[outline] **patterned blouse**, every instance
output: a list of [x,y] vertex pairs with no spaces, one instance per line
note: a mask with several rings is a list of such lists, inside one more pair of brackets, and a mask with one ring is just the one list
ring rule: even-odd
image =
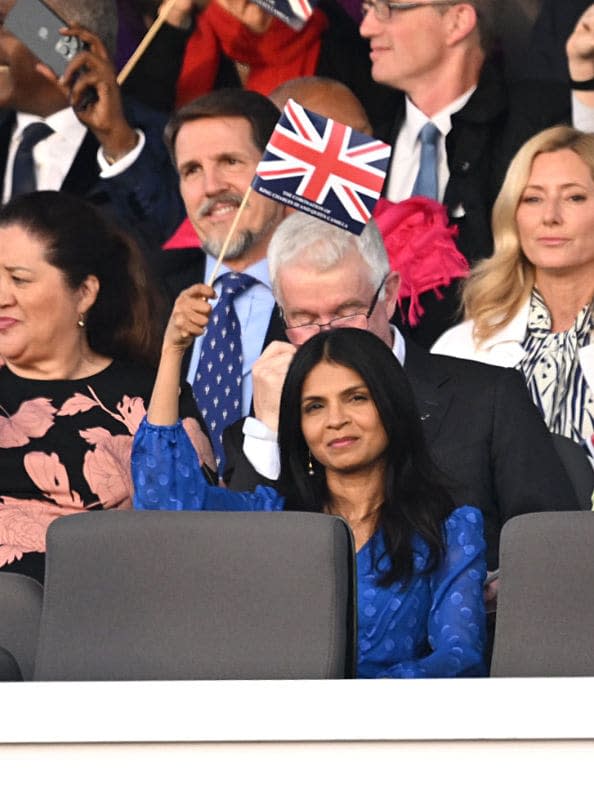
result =
[[571,329],[555,333],[551,332],[551,315],[536,287],[532,293],[526,335],[522,345],[527,353],[518,365],[524,376],[533,401],[541,411],[549,430],[570,438],[581,444],[591,441],[594,430],[594,396],[584,377],[578,357],[579,349],[590,344],[592,335],[592,304],[587,305],[579,312]]

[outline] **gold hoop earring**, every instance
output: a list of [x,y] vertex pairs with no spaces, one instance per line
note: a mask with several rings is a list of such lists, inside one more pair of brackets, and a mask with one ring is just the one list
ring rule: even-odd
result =
[[309,449],[308,451],[308,467],[307,472],[310,477],[312,477],[315,475],[314,468],[312,461],[311,451]]
[[80,314],[79,318],[77,322],[78,327],[83,328],[85,327],[85,320],[83,314]]

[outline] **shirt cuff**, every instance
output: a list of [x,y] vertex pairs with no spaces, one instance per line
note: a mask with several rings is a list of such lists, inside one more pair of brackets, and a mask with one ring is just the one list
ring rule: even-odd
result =
[[580,131],[587,133],[594,133],[594,108],[586,105],[576,98],[575,92],[572,92],[572,116],[573,126]]
[[244,454],[256,472],[269,480],[277,480],[280,472],[280,460],[276,434],[262,422],[252,417],[247,417],[243,425],[244,440],[243,447]]
[[143,131],[139,129],[134,129],[138,136],[138,141],[135,147],[123,157],[112,164],[107,161],[103,154],[102,148],[98,148],[97,159],[99,165],[101,178],[112,178],[122,173],[132,165],[136,160],[144,147],[146,139]]

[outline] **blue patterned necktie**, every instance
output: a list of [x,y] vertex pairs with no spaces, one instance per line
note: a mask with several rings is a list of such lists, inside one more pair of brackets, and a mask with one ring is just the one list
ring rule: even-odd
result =
[[33,154],[33,148],[41,141],[54,133],[53,129],[45,123],[41,122],[30,123],[24,130],[15,155],[12,180],[12,197],[35,191],[37,187]]
[[438,196],[437,155],[437,146],[440,133],[438,128],[431,122],[427,122],[421,130],[419,136],[421,144],[420,164],[418,173],[412,191],[412,196],[418,195],[437,200]]
[[231,271],[217,280],[216,285],[220,300],[214,308],[208,325],[205,331],[197,370],[193,385],[193,391],[199,408],[202,413],[210,433],[219,473],[222,474],[224,466],[223,430],[242,416],[242,370],[243,360],[240,324],[234,306],[235,298],[258,281],[250,275]]

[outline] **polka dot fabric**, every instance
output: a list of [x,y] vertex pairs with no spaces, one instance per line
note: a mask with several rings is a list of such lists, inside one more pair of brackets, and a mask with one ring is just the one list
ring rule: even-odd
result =
[[[486,675],[483,656],[485,645],[485,614],[482,591],[486,571],[482,516],[477,509],[467,506],[454,510],[445,525],[445,554],[438,568],[429,575],[422,574],[428,558],[428,549],[420,537],[414,537],[414,573],[407,585],[397,582],[388,587],[377,586],[377,578],[387,562],[382,531],[378,531],[357,554],[358,592],[358,677],[367,678],[467,677]],[[196,510],[278,511],[284,509],[284,500],[273,488],[258,486],[254,492],[239,493],[208,485],[202,473],[196,453],[182,425],[166,426],[151,425],[144,419],[136,435],[132,455],[132,471],[135,493],[134,504],[137,509]]]
[[359,607],[358,612],[358,677],[374,678],[465,677],[486,675],[484,661],[485,639],[485,614],[482,591],[486,570],[482,517],[478,510],[467,506],[455,510],[445,524],[445,553],[441,565],[429,575],[421,574],[427,562],[428,548],[419,536],[414,541],[414,575],[406,585],[396,582],[388,587],[377,586],[378,572],[387,568],[388,562],[381,530],[357,553]]

